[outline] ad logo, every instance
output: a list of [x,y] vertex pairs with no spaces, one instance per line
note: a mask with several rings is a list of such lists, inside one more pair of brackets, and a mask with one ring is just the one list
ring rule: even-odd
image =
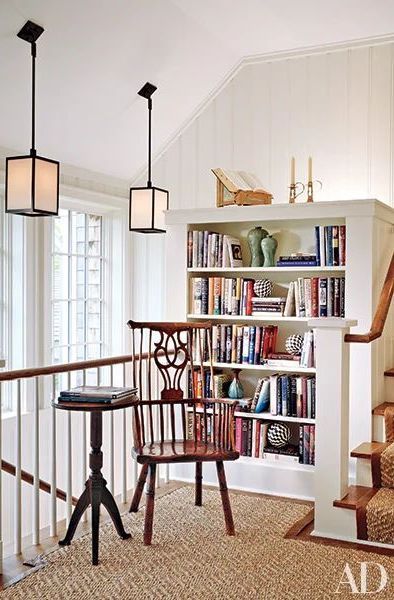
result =
[[359,563],[359,569],[355,568],[354,569],[354,574],[348,562],[345,567],[335,593],[339,594],[343,592],[350,592],[356,594],[376,594],[384,590],[388,582],[388,577],[385,567],[379,563],[373,562],[363,562]]

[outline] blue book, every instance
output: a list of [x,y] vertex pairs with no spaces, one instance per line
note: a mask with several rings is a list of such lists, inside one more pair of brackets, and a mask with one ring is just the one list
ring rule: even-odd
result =
[[316,260],[310,261],[303,261],[299,260],[297,261],[278,261],[277,264],[278,267],[295,267],[314,266],[319,266],[317,261]]
[[282,410],[281,412],[282,416],[288,416],[289,414],[289,401],[290,391],[289,382],[289,378],[288,376],[284,376],[281,389],[282,391]]
[[249,364],[254,364],[255,347],[256,327],[250,327],[249,332],[249,351],[248,360]]
[[315,226],[315,249],[317,266],[321,266],[320,253],[320,230],[319,226]]
[[326,240],[326,248],[327,266],[333,266],[333,235],[332,226],[327,226],[326,229],[327,233]]

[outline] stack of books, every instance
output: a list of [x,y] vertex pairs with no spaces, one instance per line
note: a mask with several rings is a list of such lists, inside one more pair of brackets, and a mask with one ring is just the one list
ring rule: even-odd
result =
[[137,388],[123,387],[90,386],[89,386],[81,386],[70,389],[61,391],[58,400],[60,402],[82,402],[86,403],[90,402],[95,403],[104,403],[113,404],[121,401],[128,397],[137,393]]
[[285,306],[286,302],[286,298],[282,297],[253,297],[251,301],[252,301],[252,316],[261,316],[265,315],[278,316],[283,316]]
[[277,262],[277,266],[282,267],[314,267],[319,266],[319,263],[316,254],[295,253],[290,255],[280,256]]

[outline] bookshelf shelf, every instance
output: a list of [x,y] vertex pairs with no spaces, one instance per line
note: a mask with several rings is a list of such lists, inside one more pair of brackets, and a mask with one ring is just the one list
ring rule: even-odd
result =
[[327,267],[323,266],[317,266],[315,267],[256,267],[258,268],[250,267],[214,267],[210,268],[204,267],[192,267],[187,269],[187,273],[237,273],[241,274],[246,273],[256,274],[279,273],[296,273],[300,272],[307,273],[346,273],[346,266],[340,266]]
[[230,322],[234,321],[247,322],[252,322],[256,323],[261,322],[284,322],[288,321],[293,322],[307,323],[310,319],[310,317],[295,317],[273,316],[269,315],[257,316],[233,315],[208,315],[192,314],[188,314],[187,317],[188,319],[209,321],[219,321]]
[[[267,412],[259,413],[247,412],[239,411],[235,411],[235,417],[249,418],[262,420],[265,421],[270,421],[285,422],[303,424],[315,424],[315,419],[302,418],[294,417],[287,417],[279,415],[273,415]],[[196,412],[201,414],[203,413],[203,409],[197,407]],[[207,414],[212,414],[212,409],[207,409]],[[188,407],[187,411],[192,412],[194,408]]]
[[277,469],[283,469],[302,472],[313,472],[315,468],[315,465],[310,465],[299,463],[295,461],[293,462],[282,460],[279,458],[276,460],[272,460],[268,459],[251,457],[241,456],[237,462],[242,464],[249,465],[253,464],[262,468]]
[[[297,364],[289,366],[258,365],[251,364],[245,363],[231,363],[213,362],[213,368],[224,369],[224,368],[231,369],[236,369],[243,370],[258,371],[270,373],[277,372],[283,373],[306,374],[316,374],[316,369],[312,367],[310,368],[302,367]],[[206,362],[202,364],[205,367],[209,367],[211,363]],[[195,366],[200,366],[200,363],[195,363]]]

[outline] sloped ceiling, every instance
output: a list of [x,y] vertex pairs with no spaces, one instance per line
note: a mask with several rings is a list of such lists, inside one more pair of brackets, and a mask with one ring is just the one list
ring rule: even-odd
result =
[[154,97],[154,153],[169,139],[242,57],[387,34],[394,32],[394,2],[389,0],[78,0],[0,0],[0,145],[20,151],[28,151],[30,144],[30,59],[28,45],[16,37],[17,32],[28,18],[45,27],[46,31],[38,42],[37,88],[37,143],[39,152],[68,164],[124,179],[130,179],[146,162],[146,103],[135,94],[145,81],[149,80],[159,88]]

